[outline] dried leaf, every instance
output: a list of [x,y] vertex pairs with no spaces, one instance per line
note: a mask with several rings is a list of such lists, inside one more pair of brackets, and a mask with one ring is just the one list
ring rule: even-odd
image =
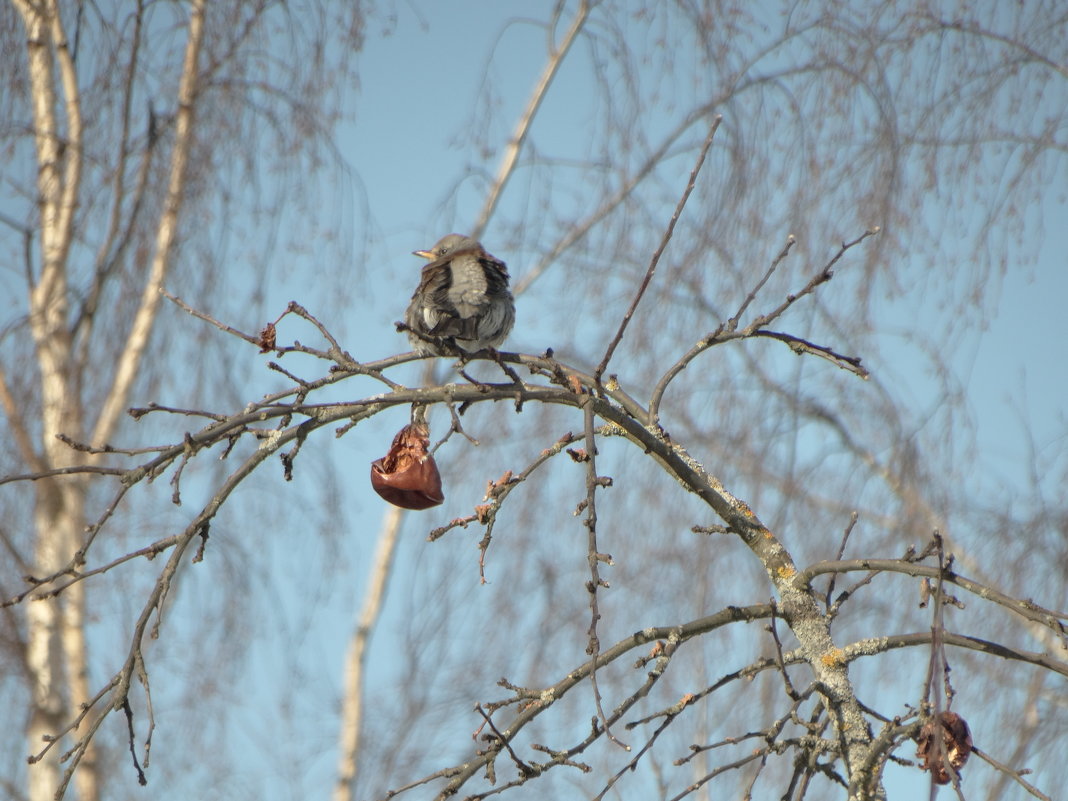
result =
[[422,510],[441,504],[445,498],[442,491],[440,474],[433,457],[429,452],[428,430],[425,425],[414,423],[403,427],[396,435],[386,456],[373,462],[371,466],[371,482],[374,489],[382,498],[398,507],[413,510]]
[[[923,769],[930,771],[935,782],[943,785],[950,783],[950,774],[945,765],[946,759],[958,775],[972,750],[972,740],[968,726],[965,720],[954,712],[946,711],[937,718],[933,718],[924,725],[917,739],[918,746],[917,755]],[[942,737],[942,748],[938,746],[937,734],[940,729]]]
[[274,323],[267,323],[261,331],[259,337],[260,353],[266,353],[276,348],[276,331]]

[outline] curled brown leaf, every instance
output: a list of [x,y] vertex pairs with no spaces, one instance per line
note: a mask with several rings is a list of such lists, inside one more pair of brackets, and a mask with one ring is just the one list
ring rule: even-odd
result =
[[[947,711],[931,718],[923,727],[917,739],[917,755],[923,769],[931,772],[933,780],[939,784],[949,784],[951,777],[945,763],[947,762],[958,775],[967,760],[973,746],[969,728],[965,720],[955,712]],[[938,735],[941,731],[941,747],[939,747]]]

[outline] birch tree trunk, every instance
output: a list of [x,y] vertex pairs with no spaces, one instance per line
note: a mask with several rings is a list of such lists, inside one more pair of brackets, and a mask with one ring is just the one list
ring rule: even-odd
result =
[[[82,428],[80,410],[74,399],[70,378],[71,341],[67,325],[68,310],[66,264],[81,173],[81,123],[78,90],[64,32],[55,3],[33,4],[17,2],[26,30],[38,173],[41,269],[30,295],[30,321],[40,373],[42,468],[54,470],[73,465],[80,458],[56,437],[61,432],[79,439]],[[80,700],[70,679],[84,674],[85,646],[82,628],[84,593],[34,602],[27,608],[27,666],[32,682],[32,706],[27,732],[29,751],[35,754]],[[76,478],[55,476],[38,482],[36,490],[34,571],[41,577],[58,572],[72,555],[77,533],[84,525],[83,502],[84,482]],[[59,784],[59,749],[51,749],[29,772],[29,801],[49,800]],[[95,799],[93,759],[83,766],[82,801]],[[57,70],[62,94],[56,97]],[[56,109],[62,99],[62,113]]]
[[[36,482],[34,572],[39,578],[79,568],[77,550],[86,525],[85,500],[88,485],[84,476],[56,475],[66,468],[91,464],[100,458],[71,448],[60,436],[84,442],[86,411],[78,394],[83,382],[79,372],[90,368],[73,360],[67,263],[75,233],[73,223],[80,196],[83,152],[81,99],[73,60],[56,0],[36,4],[15,0],[26,30],[40,213],[40,273],[32,283],[29,301],[30,319],[40,377],[41,417],[39,454],[33,467],[53,475]],[[60,596],[37,599],[27,606],[27,666],[32,682],[32,707],[27,729],[28,753],[36,755],[90,697],[85,620],[85,585],[78,582]],[[204,2],[193,0],[180,86],[169,185],[157,232],[156,247],[139,306],[95,426],[92,442],[105,443],[114,431],[140,367],[157,316],[160,292],[171,261],[188,162],[197,75],[197,63],[203,35]],[[59,759],[64,749],[52,747],[32,763],[28,780],[28,801],[48,801],[62,784]],[[100,797],[94,747],[91,743],[79,763],[75,781],[80,801],[94,801]]]

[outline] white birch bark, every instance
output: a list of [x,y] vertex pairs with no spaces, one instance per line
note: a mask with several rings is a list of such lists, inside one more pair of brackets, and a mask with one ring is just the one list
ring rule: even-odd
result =
[[[86,414],[76,393],[79,384],[72,359],[68,287],[68,258],[73,237],[73,220],[81,188],[82,122],[77,78],[56,0],[39,3],[14,0],[26,30],[28,71],[33,116],[40,215],[40,270],[29,291],[30,322],[41,380],[41,453],[35,465],[45,471],[99,460],[70,448],[56,436],[61,433],[82,442]],[[27,604],[27,665],[32,685],[31,709],[26,734],[29,754],[41,753],[47,737],[60,730],[89,697],[84,584],[75,584],[60,596]],[[102,444],[113,434],[139,370],[157,314],[162,284],[169,268],[188,163],[196,90],[197,66],[204,28],[204,0],[194,0],[181,78],[169,186],[157,233],[156,249],[135,317],[91,441]],[[74,556],[85,528],[85,480],[67,475],[36,482],[34,572],[45,577],[64,568]],[[61,783],[59,759],[64,749],[54,746],[28,769],[27,801],[50,801]],[[80,761],[74,780],[80,801],[96,801],[100,796],[94,749],[90,746]]]
[[[79,456],[55,438],[62,431],[79,436],[80,416],[69,385],[70,338],[67,323],[68,308],[66,263],[71,241],[72,224],[81,170],[81,122],[77,85],[55,3],[33,4],[17,1],[16,5],[25,23],[38,171],[37,181],[40,209],[40,273],[30,292],[30,321],[41,378],[41,427],[43,467],[54,468],[74,464]],[[54,731],[69,709],[66,703],[64,665],[75,643],[64,655],[62,600],[50,599],[31,602],[27,609],[27,666],[32,682],[32,706],[27,731],[29,753],[38,753],[44,745],[44,737]],[[39,576],[54,573],[66,562],[82,519],[82,482],[66,477],[39,481],[34,516],[36,535],[34,569]],[[28,801],[50,800],[59,782],[59,749],[51,749],[40,762],[28,769]],[[57,67],[63,92],[63,127],[57,108]]]
[[344,691],[342,704],[338,775],[333,796],[334,801],[351,801],[353,784],[357,773],[361,729],[363,720],[362,689],[366,660],[367,646],[376,624],[389,579],[399,531],[405,515],[401,509],[391,506],[384,517],[369,585],[357,625],[349,644],[344,674]]

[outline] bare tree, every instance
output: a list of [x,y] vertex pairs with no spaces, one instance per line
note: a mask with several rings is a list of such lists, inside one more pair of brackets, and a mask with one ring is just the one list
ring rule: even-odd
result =
[[[170,445],[124,453],[131,466],[114,469],[116,500],[147,478],[171,472],[177,492],[185,466],[204,452],[222,447],[238,464],[183,531],[93,569],[88,575],[109,571],[147,553],[167,553],[166,561],[135,625],[128,658],[86,710],[93,723],[75,745],[82,750],[112,710],[130,711],[131,684],[138,678],[150,710],[151,694],[142,652],[163,601],[192,551],[196,562],[205,555],[210,525],[236,488],[272,456],[279,454],[287,472],[299,466],[305,441],[319,429],[334,426],[340,436],[392,406],[438,404],[462,409],[488,402],[570,407],[583,422],[577,433],[568,433],[516,474],[507,473],[489,487],[486,505],[430,534],[434,540],[467,525],[483,525],[482,556],[491,548],[496,523],[511,494],[567,454],[580,466],[579,483],[585,486],[576,510],[587,530],[588,659],[573,665],[550,684],[530,687],[502,678],[503,697],[477,704],[479,747],[461,761],[394,789],[394,793],[436,782],[438,797],[450,797],[470,782],[489,783],[491,794],[521,786],[563,768],[594,774],[604,785],[601,796],[638,765],[668,727],[687,719],[686,710],[738,680],[777,673],[780,690],[752,716],[749,731],[712,744],[694,743],[689,759],[716,748],[752,742],[749,753],[708,772],[678,795],[685,795],[726,772],[745,768],[749,786],[785,756],[784,794],[804,793],[812,782],[839,783],[851,798],[883,798],[885,765],[926,726],[925,764],[936,774],[957,783],[969,752],[987,753],[962,736],[943,741],[936,721],[955,695],[946,646],[973,650],[1068,677],[1068,662],[948,629],[944,617],[947,604],[965,606],[947,590],[951,585],[1063,640],[1068,616],[956,573],[938,535],[921,552],[909,547],[900,558],[841,559],[857,517],[846,527],[836,558],[801,566],[784,541],[657,422],[658,398],[696,353],[766,337],[864,377],[857,359],[797,336],[771,329],[794,305],[810,299],[833,277],[833,268],[875,230],[844,244],[799,290],[757,314],[750,311],[765,280],[759,279],[726,324],[702,338],[669,366],[644,404],[611,380],[603,381],[547,355],[495,355],[505,380],[408,388],[388,378],[389,371],[414,358],[413,353],[365,364],[352,360],[326,328],[295,303],[286,312],[313,322],[323,335],[325,347],[278,343],[274,324],[257,337],[213,321],[221,329],[283,356],[298,352],[324,361],[322,378],[303,381],[228,416],[206,410],[142,409],[136,413],[204,417],[208,424]],[[722,523],[697,527],[709,547],[713,537],[736,537],[760,564],[778,599],[769,602],[729,605],[714,614],[643,629],[612,643],[602,623],[614,558],[601,549],[599,503],[622,483],[598,469],[613,440],[634,444],[677,491],[691,492]],[[764,619],[773,651],[666,705],[659,680],[691,644],[732,625]],[[923,578],[915,597],[924,607],[933,599],[933,622],[926,632],[874,634],[839,645],[831,625],[853,612],[851,600],[862,590],[895,574]],[[915,706],[883,709],[864,702],[848,671],[853,661],[882,657],[902,648],[921,648],[929,665]],[[531,739],[533,724],[543,716],[564,716],[544,733],[567,730],[572,691],[589,685],[596,711],[587,731],[562,748]],[[384,391],[352,402],[317,401],[321,391],[360,375],[381,382]],[[602,774],[585,761],[588,748],[606,741],[622,761],[617,772]],[[60,595],[83,578],[59,575],[47,582]],[[603,366],[626,335],[625,318],[605,351]],[[1030,789],[1019,768],[990,762]],[[704,151],[673,218],[678,218],[704,156]],[[627,722],[639,703],[651,702],[651,711]],[[864,574],[835,592],[835,578]],[[608,687],[617,696],[611,706],[601,700]],[[647,284],[641,284],[631,308],[638,307]],[[768,269],[768,275],[786,258],[788,247]],[[640,726],[639,747],[626,743]],[[464,433],[458,416],[450,433]],[[787,628],[797,644],[783,645]],[[110,690],[120,701],[100,702]],[[645,277],[654,278],[655,254]],[[670,226],[658,254],[670,243]],[[525,380],[509,364],[531,374]],[[638,656],[629,669],[620,662]]]
[[[481,229],[486,221],[465,222],[453,195],[471,191],[470,174],[486,174],[487,209],[506,180],[524,200],[495,214],[493,247],[528,265],[515,284],[530,300],[514,340],[548,346],[592,375],[648,262],[681,182],[682,156],[697,149],[712,113],[725,118],[691,203],[614,367],[622,387],[666,388],[651,394],[661,424],[709,464],[724,465],[772,530],[805,532],[793,544],[805,561],[837,554],[842,531],[857,513],[864,552],[894,555],[939,531],[965,570],[1027,598],[1038,579],[1055,609],[1066,605],[1063,571],[1036,558],[1019,534],[1034,525],[1030,510],[1008,522],[967,473],[976,432],[951,363],[962,338],[974,332],[994,305],[1000,279],[1018,280],[1036,251],[1035,208],[1047,195],[1048,175],[1064,176],[1064,11],[1051,3],[986,16],[952,4],[872,9],[833,2],[758,8],[714,3],[639,10],[612,3],[559,7],[546,25],[549,64],[577,18],[584,27],[567,55],[569,76],[589,76],[601,90],[559,107],[583,111],[583,136],[541,145],[525,114],[504,145],[495,113],[500,90],[489,78],[472,117],[473,161],[447,194],[436,229]],[[361,761],[369,773],[358,786],[371,797],[395,787],[400,765],[425,764],[425,747],[408,746],[410,727],[461,736],[452,719],[470,698],[486,699],[503,663],[516,684],[541,687],[566,666],[553,657],[589,624],[561,593],[581,580],[560,563],[558,538],[532,535],[513,548],[494,539],[495,563],[507,590],[487,589],[484,608],[503,624],[458,625],[471,603],[463,588],[397,567],[396,585],[427,587],[410,601],[410,614],[433,615],[436,623],[413,628],[411,655],[400,676],[434,676],[453,691],[413,700],[374,726]],[[735,587],[724,574],[722,547],[698,554],[669,533],[688,529],[700,512],[663,502],[663,487],[636,479],[612,502],[617,608],[678,620],[679,590],[699,610]],[[776,355],[770,344],[709,355],[697,337],[728,325],[766,267],[790,251],[762,291],[786,296],[803,283],[828,246],[875,224],[883,230],[808,304],[789,312],[811,339],[792,343],[799,353],[826,337],[878,367],[863,385],[834,379],[834,369]],[[455,456],[457,474],[480,469],[491,482],[507,467],[522,474],[514,452],[526,428],[501,413],[475,427],[479,455]],[[557,533],[566,525],[559,482],[529,484],[508,529]],[[1040,676],[1030,692],[1001,694],[995,718],[1049,720],[1052,741],[1063,742],[1063,715]],[[848,633],[863,637],[865,616],[878,613],[907,627],[925,626],[900,592],[859,593]],[[1063,457],[1036,467],[1029,510],[1041,509],[1043,540],[1057,541],[1062,504],[1050,500],[1048,477],[1064,473]],[[1012,729],[1012,752],[1040,763],[1049,743],[1033,726]],[[468,653],[449,658],[427,636],[451,616],[450,638],[479,644],[477,664]],[[896,303],[906,312],[892,331],[914,359],[906,368],[886,350],[887,308]],[[988,659],[971,662],[974,698],[1005,675]],[[937,385],[924,411],[909,408],[898,387],[930,380]],[[751,709],[733,704],[715,730],[728,732],[752,725]],[[878,666],[853,668],[869,680],[915,662],[893,654]],[[694,343],[685,371],[664,382],[678,342]],[[988,562],[993,541],[1025,560],[1007,576],[1003,561]],[[550,409],[536,430],[574,431],[574,423]],[[995,614],[982,622],[1014,642],[1021,629]],[[1060,650],[1054,633],[1029,628],[1032,648]],[[462,571],[464,560],[450,551],[440,575]],[[489,178],[485,153],[499,153],[503,169]],[[688,760],[696,775],[712,756],[703,750]],[[514,658],[517,642],[538,642],[526,659]],[[375,698],[408,685],[380,684],[369,690]],[[765,579],[730,560],[749,585]],[[695,684],[690,677],[673,685],[680,696]],[[525,109],[540,108],[542,81]],[[747,649],[760,647],[741,635],[733,640]],[[486,515],[473,511],[463,518],[469,526]]]
[[[254,222],[278,212],[273,191],[262,193],[258,203],[233,212],[249,198],[220,192],[220,180],[250,174],[266,161],[243,151],[251,132],[289,150],[290,168],[322,160],[324,135],[337,111],[326,76],[346,74],[361,34],[359,3],[338,18],[313,4],[278,9],[266,4],[205,4],[199,0],[166,8],[140,2],[107,6],[17,0],[0,8],[6,81],[4,99],[5,192],[13,193],[3,209],[9,265],[20,264],[25,306],[7,322],[0,388],[9,440],[16,446],[5,453],[5,473],[34,475],[32,515],[22,498],[5,497],[5,544],[11,560],[0,581],[6,594],[25,596],[24,618],[7,617],[4,630],[21,670],[28,710],[24,747],[6,741],[5,752],[31,754],[24,797],[36,801],[61,793],[76,770],[77,796],[85,801],[102,797],[102,776],[91,736],[99,722],[86,719],[87,710],[115,687],[91,688],[87,618],[102,613],[99,600],[90,611],[81,581],[58,594],[54,582],[80,577],[101,525],[89,526],[86,501],[96,498],[92,477],[114,473],[105,450],[80,448],[77,443],[109,443],[120,429],[134,388],[167,383],[158,329],[163,285],[188,286],[196,296],[227,285],[214,263],[197,249],[214,246],[212,227],[185,222],[190,215],[214,214],[221,224]],[[82,739],[61,767],[72,725]],[[271,26],[286,21],[293,23],[286,42]],[[188,340],[166,346],[173,357],[191,348]],[[327,53],[326,29],[343,45]],[[116,512],[114,504],[98,525]]]
[[[352,438],[387,409],[427,404],[441,445],[435,454],[465,507],[460,516],[423,514],[434,560],[411,566],[382,555],[379,587],[408,587],[392,682],[360,697],[360,679],[346,681],[348,699],[369,711],[345,719],[337,794],[368,796],[576,792],[597,799],[618,791],[664,798],[700,797],[715,783],[750,795],[884,797],[894,770],[919,772],[912,740],[921,740],[926,767],[955,786],[982,770],[1039,798],[1064,776],[1053,755],[1063,739],[1065,585],[1062,565],[1020,542],[1019,532],[1037,530],[1055,549],[1067,515],[1035,479],[1028,507],[986,502],[964,469],[970,432],[942,343],[981,321],[1010,246],[1027,243],[1028,207],[1052,170],[1063,170],[1065,12],[1049,3],[984,21],[960,8],[863,10],[845,2],[782,8],[682,3],[654,12],[605,3],[557,6],[549,25],[548,67],[485,188],[484,212],[470,230],[485,228],[533,265],[514,275],[524,301],[539,309],[512,338],[538,347],[485,362],[472,383],[447,370],[410,388],[396,377],[411,354],[371,361],[297,303],[265,330],[171,299],[247,349],[273,350],[287,386],[262,398],[138,408],[167,444],[105,448],[85,426],[71,473],[101,499],[85,536],[70,541],[85,565],[61,561],[26,592],[6,593],[15,608],[42,593],[64,600],[102,576],[129,572],[145,557],[165,557],[140,596],[125,661],[111,664],[71,741],[83,768],[96,730],[114,710],[127,714],[136,769],[152,738],[151,690],[143,652],[189,563],[239,546],[207,538],[235,491],[279,455],[286,477],[305,469],[324,429]],[[173,534],[142,539],[122,554],[103,554],[96,539],[134,492],[167,477],[176,498],[208,453],[225,457],[226,472]],[[883,347],[881,303],[935,296],[950,314],[907,322],[919,358],[941,385],[925,417],[903,403]],[[535,126],[562,63],[596,87],[587,133],[559,152],[539,146]],[[350,664],[360,666],[381,598],[372,591],[355,633]],[[967,268],[937,269],[960,255],[945,231],[977,214],[987,223],[952,239],[969,241]],[[496,149],[487,118],[476,117],[473,141],[481,151]],[[310,346],[290,333],[297,320],[318,334]],[[53,723],[53,734],[74,718],[69,707]],[[1024,562],[1011,570],[1003,554],[1016,551]],[[530,200],[509,206],[507,186]],[[968,718],[967,738],[948,712]],[[48,478],[50,464],[20,472]],[[968,209],[935,200],[968,198]]]

